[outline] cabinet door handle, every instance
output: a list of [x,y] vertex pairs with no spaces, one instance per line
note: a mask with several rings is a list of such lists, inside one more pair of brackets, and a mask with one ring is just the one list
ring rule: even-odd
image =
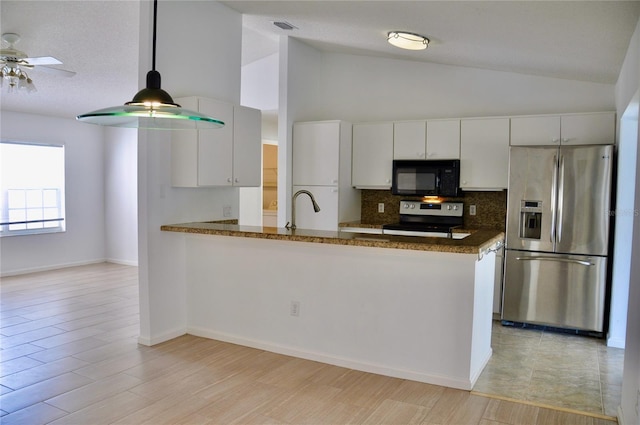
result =
[[560,141],[560,139],[558,138],[552,138],[552,143],[555,144],[559,143]]
[[234,180],[235,183],[238,183],[239,181],[238,177],[237,179],[236,177]]
[[338,182],[338,180],[336,179],[332,179],[331,182],[333,184],[337,184]]
[[231,178],[227,178],[227,182],[230,183],[232,182],[232,179]]

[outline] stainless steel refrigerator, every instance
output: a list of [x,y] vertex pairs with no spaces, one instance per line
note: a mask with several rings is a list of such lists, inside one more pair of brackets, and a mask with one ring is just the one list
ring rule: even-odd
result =
[[591,146],[535,147],[512,147],[510,151],[505,263],[502,321],[524,323],[600,333],[604,327],[604,320],[610,214],[609,215],[613,157],[613,146],[609,145]]

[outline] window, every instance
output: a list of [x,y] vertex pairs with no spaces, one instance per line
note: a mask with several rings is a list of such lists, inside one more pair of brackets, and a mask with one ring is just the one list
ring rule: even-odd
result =
[[0,183],[0,236],[19,235],[40,233],[61,232],[65,231],[64,162],[64,146],[17,142],[11,141],[1,141],[0,146],[0,164],[1,168]]

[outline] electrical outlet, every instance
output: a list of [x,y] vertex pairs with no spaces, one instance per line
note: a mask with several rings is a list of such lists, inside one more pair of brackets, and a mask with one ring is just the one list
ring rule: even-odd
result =
[[290,308],[290,315],[293,316],[298,317],[300,313],[300,302],[298,301],[291,301]]
[[471,216],[475,216],[476,214],[476,205],[470,205],[469,209],[469,213]]
[[378,203],[378,212],[380,213],[384,213],[385,204],[383,203]]
[[231,217],[231,206],[225,205],[227,206],[223,206],[223,216],[226,217]]

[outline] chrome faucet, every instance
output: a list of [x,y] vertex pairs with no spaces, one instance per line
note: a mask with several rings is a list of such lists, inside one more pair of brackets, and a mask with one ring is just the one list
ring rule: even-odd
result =
[[319,212],[320,208],[315,199],[312,193],[306,190],[299,190],[293,195],[292,200],[292,213],[291,224],[287,223],[284,228],[294,230],[296,229],[295,219],[296,217],[296,200],[298,196],[302,194],[306,194],[310,197],[313,207],[315,213]]

